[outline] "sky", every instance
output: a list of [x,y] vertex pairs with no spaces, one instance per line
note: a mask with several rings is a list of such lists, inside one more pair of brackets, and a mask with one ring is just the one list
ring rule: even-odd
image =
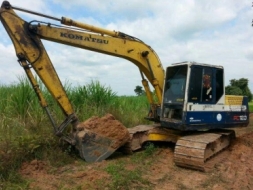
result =
[[[152,47],[158,55],[164,68],[174,63],[186,61],[193,61],[197,62],[223,66],[225,70],[225,85],[229,85],[229,80],[234,79],[247,78],[249,81],[249,87],[253,93],[253,29],[252,25],[253,13],[252,2],[248,0],[218,0],[214,1],[206,0],[137,0],[130,0],[126,1],[120,0],[74,0],[70,1],[56,0],[11,0],[9,1],[13,6],[20,7],[59,18],[63,16],[92,25],[111,30],[120,31],[136,37]],[[134,89],[137,85],[141,86],[141,77],[138,68],[132,63],[124,59],[72,47],[47,41],[43,42],[54,66],[63,84],[68,84],[74,86],[89,84],[93,80],[97,80],[103,85],[110,88],[119,95],[135,95]],[[17,61],[13,45],[2,25],[0,23],[0,84],[7,85],[18,82],[20,76],[25,76],[24,72]],[[30,21],[35,19],[57,24],[61,24],[55,21],[16,11],[16,13],[26,21]]]

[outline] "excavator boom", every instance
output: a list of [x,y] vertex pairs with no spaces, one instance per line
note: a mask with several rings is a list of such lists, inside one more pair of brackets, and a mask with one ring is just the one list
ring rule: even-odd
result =
[[[46,110],[54,129],[55,134],[76,147],[79,151],[81,157],[87,161],[99,161],[105,159],[126,142],[129,138],[129,134],[127,130],[123,129],[125,135],[117,139],[111,138],[111,134],[100,134],[84,128],[80,132],[78,128],[80,123],[55,69],[47,53],[41,40],[43,39],[80,48],[127,59],[139,68],[142,78],[142,82],[146,91],[148,99],[152,108],[149,115],[151,120],[155,120],[157,109],[160,105],[162,100],[162,94],[164,71],[158,57],[152,48],[136,38],[120,32],[116,32],[79,22],[63,17],[61,19],[24,9],[13,6],[7,1],[3,1],[0,11],[0,19],[14,45],[18,61],[25,71],[39,99],[41,106]],[[66,118],[58,127],[51,114],[46,101],[34,77],[32,70],[34,70],[45,86],[57,102]],[[69,27],[36,21],[27,22],[22,19],[15,13],[14,9],[41,16],[58,21]],[[158,104],[153,100],[153,96],[149,88],[148,80],[155,89],[158,99]],[[64,131],[69,124],[72,124],[72,133],[66,135]],[[144,78],[144,74],[147,77],[148,81]]]

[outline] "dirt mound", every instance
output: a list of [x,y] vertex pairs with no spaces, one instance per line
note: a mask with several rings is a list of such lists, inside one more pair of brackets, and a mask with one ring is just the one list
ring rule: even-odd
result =
[[[149,174],[146,177],[151,183],[155,185],[155,189],[164,190],[171,189],[169,190],[190,189],[210,190],[245,189],[253,189],[253,158],[253,132],[248,132],[237,137],[236,139],[228,149],[217,155],[213,159],[218,160],[212,169],[207,172],[201,172],[187,169],[175,166],[172,160],[174,154],[172,150],[165,149],[161,150],[157,156],[160,159],[156,162],[153,162],[150,168]],[[244,128],[245,131],[252,130],[252,126],[248,129]],[[242,129],[240,129],[240,133],[242,133]]]
[[92,167],[85,167],[79,163],[75,163],[61,167],[56,168],[49,165],[46,162],[38,160],[34,160],[32,161],[23,163],[21,168],[19,172],[25,179],[29,180],[29,184],[28,189],[54,190],[63,189],[80,189],[81,185],[89,188],[86,189],[96,189],[97,183],[98,181],[103,179],[108,180],[109,176],[106,172],[96,169],[103,166],[104,162],[97,163],[93,163]]
[[[53,168],[42,161],[35,160],[28,163],[24,163],[20,171],[22,176],[30,181],[29,188],[32,189],[48,189],[52,190],[61,189],[109,189],[108,187],[115,179],[106,172],[105,168],[115,169],[117,163],[126,163],[126,171],[137,169],[136,171],[145,171],[140,179],[148,181],[150,189],[165,190],[197,189],[202,190],[250,189],[253,189],[253,158],[253,127],[252,127],[239,129],[241,135],[239,135],[233,144],[225,151],[217,155],[219,161],[214,165],[213,169],[205,173],[175,166],[173,159],[173,146],[164,148],[157,149],[153,155],[144,159],[140,159],[139,155],[143,152],[137,152],[131,156],[126,156],[115,159],[99,162],[87,164],[80,164],[83,163],[79,160],[71,164],[58,168]],[[141,188],[144,184],[140,182],[136,182],[137,186]],[[122,179],[117,175],[118,179]],[[245,130],[243,134],[243,129]]]
[[[250,127],[235,129],[237,138],[227,150],[217,155],[217,162],[211,170],[206,173],[187,169],[176,166],[173,161],[173,145],[156,149],[152,155],[142,158],[143,152],[137,152],[130,156],[120,156],[115,159],[110,159],[100,162],[83,164],[82,160],[77,160],[71,164],[61,167],[53,167],[42,161],[34,160],[32,162],[24,163],[20,171],[21,175],[29,181],[29,189],[48,189],[52,190],[63,189],[111,189],[109,185],[124,179],[117,173],[110,175],[107,170],[116,171],[118,165],[126,164],[124,168],[127,173],[132,169],[134,175],[138,172],[142,172],[140,180],[131,182],[131,186],[135,182],[136,188],[131,189],[146,189],[165,190],[197,189],[202,190],[253,189],[253,124],[251,115]],[[123,125],[117,129],[117,124],[112,121],[116,119],[108,115],[102,118],[94,117],[84,122],[79,127],[95,130],[99,133],[106,134],[110,136],[107,131],[103,132],[103,125],[105,129],[108,124],[102,125],[104,121],[110,120],[115,131],[121,131]],[[129,189],[126,184],[124,189]],[[119,132],[114,135],[119,135]]]
[[120,121],[116,120],[114,116],[110,114],[106,114],[106,115],[100,118],[101,117],[94,116],[83,122],[78,125],[77,128],[80,131],[84,129],[87,129],[102,136],[104,136],[114,140],[115,142],[112,148],[117,148],[123,145],[129,140],[130,136],[130,135],[127,129]]
[[42,172],[45,171],[46,167],[46,164],[42,161],[37,160],[33,160],[29,163],[30,162],[24,162],[22,165],[20,172],[23,175],[29,175],[38,173],[38,171]]
[[245,134],[237,138],[236,140],[231,147],[229,151],[229,153],[226,159],[223,164],[220,164],[217,169],[220,171],[222,177],[228,181],[232,189],[241,189],[241,187],[244,187],[249,189],[253,189],[253,167],[252,169],[253,163],[253,148],[252,150],[253,144],[253,132],[250,133],[246,134]]

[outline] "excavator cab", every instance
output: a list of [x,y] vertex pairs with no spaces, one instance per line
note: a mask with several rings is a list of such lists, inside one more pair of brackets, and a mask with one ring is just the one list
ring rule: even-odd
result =
[[249,122],[249,113],[247,97],[239,96],[225,96],[224,77],[223,66],[216,66],[205,64],[200,64],[193,62],[184,62],[182,63],[178,63],[171,66],[167,67],[165,80],[161,115],[160,116],[161,125],[168,128],[178,129],[182,131],[199,130],[206,130],[219,128],[228,128],[238,126],[246,126]]

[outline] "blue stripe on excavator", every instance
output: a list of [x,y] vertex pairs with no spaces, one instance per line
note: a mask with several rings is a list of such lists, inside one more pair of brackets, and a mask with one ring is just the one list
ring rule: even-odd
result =
[[248,126],[249,122],[249,110],[248,101],[247,97],[243,97],[242,105],[244,105],[245,109],[240,111],[189,111],[183,112],[182,120],[178,120],[172,119],[174,120],[166,119],[161,119],[161,126],[182,131],[206,130],[215,129],[227,128],[240,127],[244,127]]
[[249,123],[249,112],[242,112],[238,111],[234,112],[230,112],[206,111],[207,112],[199,111],[193,111],[189,112],[184,112],[183,117],[184,118],[182,121],[178,120],[161,120],[161,124],[163,127],[175,129],[183,131],[204,130],[223,128],[244,127],[246,127]]

